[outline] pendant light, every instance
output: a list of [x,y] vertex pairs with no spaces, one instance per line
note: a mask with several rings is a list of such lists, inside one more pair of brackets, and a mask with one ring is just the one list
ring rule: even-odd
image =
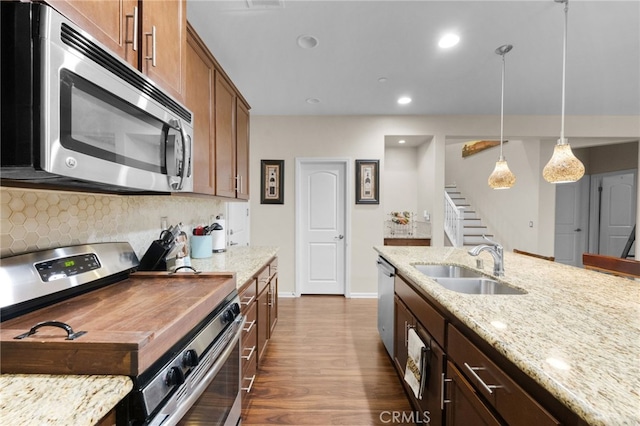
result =
[[554,148],[554,152],[551,158],[543,170],[543,176],[545,180],[551,183],[558,183],[577,182],[584,174],[585,171],[583,163],[575,157],[567,140],[564,136],[565,108],[565,90],[566,68],[567,35],[568,13],[568,0],[553,0],[558,3],[564,3],[564,13],[565,17],[564,30],[563,55],[562,88],[561,132],[557,143]]
[[514,186],[516,180],[515,175],[511,172],[503,155],[503,141],[504,105],[504,91],[505,69],[505,56],[514,46],[506,44],[499,47],[495,50],[495,53],[502,56],[502,85],[501,108],[500,150],[500,155],[499,159],[496,163],[495,167],[488,179],[488,185],[494,189],[508,189]]

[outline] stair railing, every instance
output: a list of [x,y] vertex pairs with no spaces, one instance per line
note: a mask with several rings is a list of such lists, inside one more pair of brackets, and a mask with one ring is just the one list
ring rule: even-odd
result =
[[463,220],[464,222],[464,207],[457,207],[446,191],[444,192],[445,202],[444,201],[445,209],[445,219],[444,224],[445,232],[454,247],[462,247],[464,244],[464,237],[463,233],[464,227]]

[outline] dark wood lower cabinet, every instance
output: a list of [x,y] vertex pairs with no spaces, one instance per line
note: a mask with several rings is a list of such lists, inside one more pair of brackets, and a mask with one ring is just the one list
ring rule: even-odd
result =
[[[395,295],[395,327],[394,362],[410,400],[422,422],[432,425],[442,425],[443,420],[442,399],[442,383],[444,371],[445,355],[444,351],[426,329],[404,304],[400,298]],[[413,328],[428,350],[426,354],[426,365],[422,372],[427,376],[421,399],[417,398],[412,390],[403,379],[408,357],[408,332]]]
[[447,396],[445,407],[446,407],[446,426],[468,426],[472,425],[477,426],[497,426],[502,424],[486,406],[482,402],[474,389],[455,366],[452,362],[447,362],[447,375],[448,381],[446,382]]
[[[470,341],[470,332],[464,333],[451,323],[455,318],[443,308],[425,296],[400,275],[396,275],[394,286],[394,351],[393,362],[415,412],[428,414],[430,425],[463,426],[496,425],[537,426],[558,426],[562,424],[584,424],[574,415],[565,416],[571,421],[559,421],[557,414],[553,414],[517,382],[515,378],[505,372],[500,363],[489,355],[490,349],[482,350]],[[404,379],[405,370],[408,357],[408,333],[413,328],[428,349],[429,365],[423,372],[428,378],[422,397],[418,399]],[[547,406],[556,407],[558,402],[545,399]]]

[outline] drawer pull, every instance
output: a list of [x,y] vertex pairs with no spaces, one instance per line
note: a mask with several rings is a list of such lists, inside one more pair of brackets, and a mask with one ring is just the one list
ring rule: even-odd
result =
[[480,384],[489,394],[493,394],[493,389],[497,389],[502,387],[503,386],[495,385],[487,385],[479,376],[476,372],[477,371],[487,370],[486,369],[482,367],[471,367],[470,365],[465,362],[464,365],[465,367],[470,373]]
[[449,379],[445,377],[445,373],[441,373],[441,383],[440,402],[440,406],[441,410],[444,410],[444,405],[445,403],[449,403],[452,401],[449,399],[445,399],[445,382],[452,382],[453,380],[454,379]]
[[251,377],[245,377],[244,380],[250,380],[249,386],[245,388],[241,388],[241,390],[245,391],[249,394],[251,390],[254,383],[254,381],[256,376],[255,374]]
[[248,323],[248,327],[243,329],[244,332],[250,332],[250,331],[254,326],[256,322],[254,319],[253,321],[252,321]]
[[255,296],[251,296],[247,301],[241,301],[241,305],[248,306],[255,298]]
[[[250,348],[250,351],[248,355],[242,355],[241,358],[246,360],[250,360],[250,359],[255,351],[256,347],[255,344],[254,346]],[[244,348],[245,351],[248,348]]]

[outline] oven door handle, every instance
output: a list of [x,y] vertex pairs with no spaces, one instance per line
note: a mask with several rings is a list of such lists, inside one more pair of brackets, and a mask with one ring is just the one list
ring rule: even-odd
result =
[[164,415],[160,412],[149,424],[149,426],[161,425],[164,426],[175,426],[191,408],[201,396],[218,373],[219,373],[223,366],[234,352],[234,348],[239,342],[245,320],[243,316],[236,326],[234,324],[235,330],[233,336],[227,344],[223,351],[218,355],[214,363],[206,374],[198,384],[194,387],[192,392],[182,401],[175,411],[168,415]]

